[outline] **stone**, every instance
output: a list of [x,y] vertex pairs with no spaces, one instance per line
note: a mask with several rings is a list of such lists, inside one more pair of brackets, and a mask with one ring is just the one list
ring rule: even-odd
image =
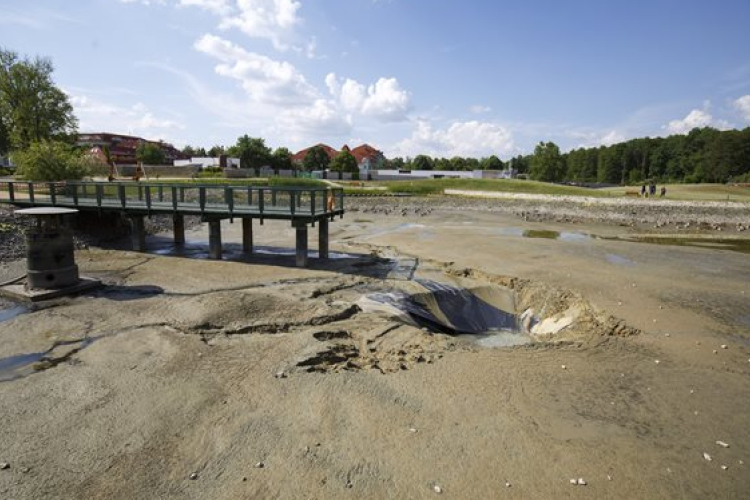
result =
[[727,442],[720,441],[716,441],[716,444],[720,446],[725,448],[729,448],[729,444],[725,443]]
[[712,461],[712,458],[708,453],[704,452],[703,454],[703,458],[708,461]]
[[657,359],[656,361],[655,359],[655,363],[658,364],[660,363],[660,360]]
[[722,344],[721,347],[723,349],[728,349],[728,346],[726,344]]
[[585,480],[583,478],[579,478],[577,482],[578,485],[585,486],[587,484]]
[[197,480],[198,478],[198,474],[195,472],[194,472],[190,474],[189,479],[192,480]]
[[507,481],[505,483],[505,487],[508,488],[512,487],[511,486],[511,483]]
[[728,466],[724,465],[721,465],[721,469],[724,470],[728,470]]
[[10,464],[6,462],[1,462],[0,465],[0,470],[5,470],[10,468]]
[[283,379],[288,377],[284,371],[280,371],[275,373],[274,377],[278,379]]
[[434,492],[438,494],[441,494],[443,490],[442,489],[439,485],[435,485],[433,488]]
[[257,468],[264,468],[265,466],[264,462],[261,461],[261,462],[256,463],[254,467]]

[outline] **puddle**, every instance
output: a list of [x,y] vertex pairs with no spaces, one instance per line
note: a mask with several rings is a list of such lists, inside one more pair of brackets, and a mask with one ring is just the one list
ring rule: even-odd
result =
[[29,308],[21,305],[16,305],[9,308],[0,310],[0,322],[7,321],[16,317],[29,311]]
[[423,224],[411,223],[403,223],[394,227],[384,228],[373,231],[369,233],[369,234],[359,239],[369,239],[374,237],[381,236],[387,234],[392,234],[414,229],[424,229],[427,227]]
[[526,230],[516,227],[503,227],[498,230],[498,234],[505,236],[516,236],[528,238],[550,239],[571,242],[581,242],[596,238],[595,236],[585,233],[560,231],[546,230]]
[[515,298],[512,291],[496,286],[481,286],[470,290],[438,282],[418,279],[414,281],[425,291],[409,294],[402,292],[380,293],[368,295],[367,299],[373,302],[388,306],[405,315],[417,325],[432,330],[468,339],[483,347],[502,347],[529,343],[531,339],[522,333],[517,315],[515,313]]
[[710,249],[727,250],[744,253],[750,253],[750,240],[744,239],[697,238],[680,238],[658,237],[641,236],[629,238],[603,238],[610,240],[633,242],[672,246],[681,246],[696,247]]
[[624,257],[616,254],[608,253],[604,255],[608,262],[612,264],[626,266],[635,266],[636,262]]
[[46,370],[68,360],[75,354],[92,344],[98,337],[88,337],[79,340],[61,341],[55,342],[48,350],[41,352],[22,354],[4,358],[0,358],[0,382],[6,382],[15,380],[26,377],[35,373]]

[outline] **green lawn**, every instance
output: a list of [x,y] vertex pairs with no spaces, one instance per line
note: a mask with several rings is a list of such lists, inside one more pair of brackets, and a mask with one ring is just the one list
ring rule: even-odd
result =
[[[737,185],[717,184],[667,184],[667,199],[707,201],[741,201],[750,202],[750,187]],[[613,195],[618,196],[624,195],[625,191],[640,191],[640,186],[629,186],[625,187],[603,188],[599,191],[609,192]],[[662,185],[660,183],[657,187],[657,196]]]
[[611,196],[607,192],[593,189],[559,185],[535,181],[498,179],[427,179],[429,180],[407,181],[367,182],[366,186],[383,186],[391,193],[406,193],[416,195],[423,195],[442,194],[445,189],[453,189],[483,191],[561,195],[605,197]]

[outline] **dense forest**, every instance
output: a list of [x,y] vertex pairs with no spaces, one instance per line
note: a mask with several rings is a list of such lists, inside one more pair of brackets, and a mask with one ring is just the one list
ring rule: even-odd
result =
[[467,158],[433,158],[423,155],[410,159],[395,158],[389,161],[389,168],[424,170],[459,170],[512,168],[520,173],[527,173],[532,179],[553,182],[605,183],[610,184],[637,184],[645,181],[698,183],[705,182],[750,182],[750,129],[720,131],[713,128],[694,128],[688,135],[674,135],[663,138],[640,138],[608,146],[575,149],[566,153],[561,153],[559,147],[551,142],[539,142],[533,154],[517,156],[504,162],[493,156],[481,159]]

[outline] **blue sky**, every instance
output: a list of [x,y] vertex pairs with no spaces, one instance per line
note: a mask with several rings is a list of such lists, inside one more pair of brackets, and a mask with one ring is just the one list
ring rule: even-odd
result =
[[122,0],[4,0],[0,15],[0,46],[23,54],[49,56],[55,65],[55,81],[71,98],[82,131],[111,131],[195,146],[232,145],[241,134],[263,137],[271,147],[286,146],[294,151],[321,141],[337,147],[368,142],[389,155],[480,156],[495,154],[503,158],[530,152],[540,140],[557,142],[563,149],[606,144],[635,137],[684,133],[694,126],[741,129],[750,125],[750,3],[746,0],[683,1],[667,0],[587,0],[506,2],[499,0]]

